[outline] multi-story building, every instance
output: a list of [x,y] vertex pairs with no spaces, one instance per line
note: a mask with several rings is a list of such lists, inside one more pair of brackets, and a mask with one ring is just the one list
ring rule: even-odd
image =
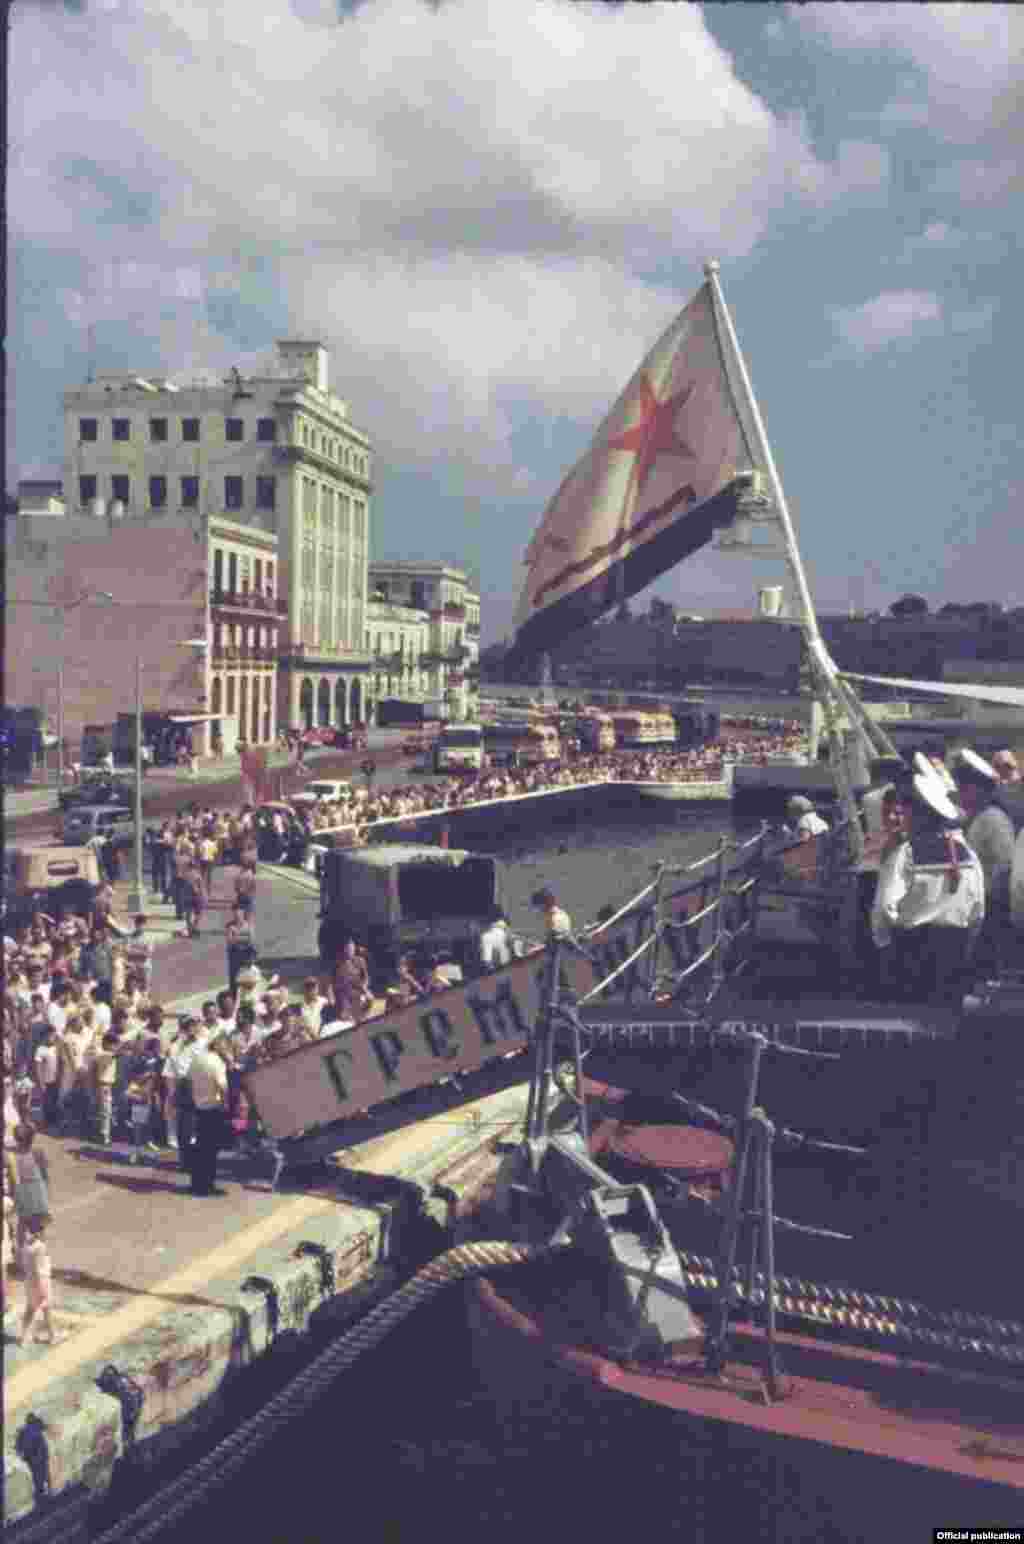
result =
[[[243,380],[236,371],[222,384],[181,385],[126,373],[106,374],[65,394],[64,490],[73,510],[112,511],[126,522],[166,514],[185,519],[201,516],[263,531],[277,538],[276,602],[283,603],[287,625],[281,628],[276,695],[277,722],[294,727],[346,722],[363,717],[369,656],[365,640],[366,573],[371,493],[370,447],[366,435],[349,421],[347,405],[329,389],[327,352],[318,342],[279,341],[276,365],[264,375]],[[238,590],[231,587],[229,567],[223,570],[218,594],[255,595],[255,565],[247,590],[238,551]],[[213,628],[240,625],[237,609],[214,599]],[[265,692],[265,661],[260,661],[260,692]]]
[[211,613],[209,711],[237,721],[238,737],[253,745],[272,743],[277,734],[278,664],[278,628],[286,623],[287,603],[277,595],[277,536],[267,531],[219,517],[208,522],[208,574]]
[[372,657],[372,675],[370,679],[371,703],[393,697],[409,700],[424,699],[429,693],[430,673],[423,661],[430,648],[430,618],[427,611],[382,601],[371,591],[366,617],[367,641]]
[[447,563],[411,560],[378,561],[369,564],[369,586],[382,603],[428,613],[429,625],[427,648],[421,655],[421,666],[426,672],[425,695],[445,698],[453,714],[463,719],[472,712],[479,654],[480,596],[469,588],[467,573]]
[[218,729],[226,750],[233,747],[238,729],[237,718],[218,700],[213,714],[209,636],[209,540],[204,521],[186,522],[166,514],[129,523],[67,513],[52,487],[46,497],[22,496],[18,515],[7,519],[6,590],[7,645],[4,661],[3,699],[14,706],[40,709],[51,733],[64,737],[70,756],[78,755],[87,726],[113,726],[120,714],[134,713],[140,689],[144,713],[166,715],[191,734],[194,749],[200,754],[209,749],[211,730]]

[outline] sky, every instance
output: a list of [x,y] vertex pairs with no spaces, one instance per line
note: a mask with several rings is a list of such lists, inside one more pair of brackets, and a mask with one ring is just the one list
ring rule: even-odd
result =
[[[1024,201],[1024,10],[1007,5],[698,5],[482,0],[12,0],[10,28],[7,480],[61,475],[61,393],[95,370],[161,371],[177,379],[258,369],[280,336],[319,337],[330,350],[331,383],[376,447],[371,556],[459,560],[480,578],[484,643],[507,636],[524,574],[523,554],[550,497],[653,342],[702,283],[702,262],[714,256],[784,486],[816,605],[822,612],[885,606],[908,590],[930,600],[1024,602],[1020,254]],[[771,565],[706,552],[660,579],[656,593],[694,612],[748,605]]]

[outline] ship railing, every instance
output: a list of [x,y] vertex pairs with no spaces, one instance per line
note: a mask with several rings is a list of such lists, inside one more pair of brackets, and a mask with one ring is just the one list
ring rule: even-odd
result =
[[[658,864],[655,878],[608,917],[581,935],[581,942],[602,978],[580,1001],[582,1005],[606,994],[616,982],[625,987],[627,998],[641,990],[646,997],[673,997],[703,969],[707,977],[705,1003],[717,992],[729,974],[739,941],[756,932],[757,910],[768,826],[742,843],[723,837],[712,851],[684,865]],[[634,929],[632,938],[611,931],[632,915]],[[671,889],[669,883],[674,876],[684,876],[685,883]],[[636,968],[646,956],[648,968],[642,973]],[[662,970],[663,947],[668,956],[668,969]]]

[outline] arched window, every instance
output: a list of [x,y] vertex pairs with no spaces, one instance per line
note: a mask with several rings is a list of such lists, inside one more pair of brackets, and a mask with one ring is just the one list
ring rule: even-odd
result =
[[317,724],[322,727],[330,724],[331,696],[330,683],[326,678],[322,678],[319,684],[317,696]]
[[341,726],[347,722],[347,686],[344,678],[339,678],[336,683],[334,692],[335,708],[334,721],[336,725]]
[[217,715],[221,712],[222,704],[222,682],[220,676],[214,676],[211,685],[211,713]]
[[308,729],[313,728],[313,715],[314,695],[312,681],[308,678],[304,678],[300,690],[299,704],[300,718],[303,728]]
[[358,679],[354,679],[351,684],[350,693],[350,723],[356,723],[362,720],[363,713],[362,709],[363,699],[361,684]]

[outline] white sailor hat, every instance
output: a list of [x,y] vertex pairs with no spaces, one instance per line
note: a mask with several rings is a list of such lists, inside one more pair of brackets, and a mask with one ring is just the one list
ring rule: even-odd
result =
[[790,797],[787,802],[787,811],[792,814],[799,814],[812,812],[814,808],[812,801],[805,796],[797,794]]
[[916,751],[913,757],[913,770],[917,775],[932,777],[941,787],[945,787],[941,773],[937,767],[923,751]]
[[960,781],[995,786],[999,781],[998,774],[992,764],[969,748],[964,748],[959,753],[954,769],[954,776]]
[[916,773],[911,781],[915,798],[943,820],[950,821],[958,821],[962,818],[960,810],[953,802],[934,773],[930,772],[926,774]]

